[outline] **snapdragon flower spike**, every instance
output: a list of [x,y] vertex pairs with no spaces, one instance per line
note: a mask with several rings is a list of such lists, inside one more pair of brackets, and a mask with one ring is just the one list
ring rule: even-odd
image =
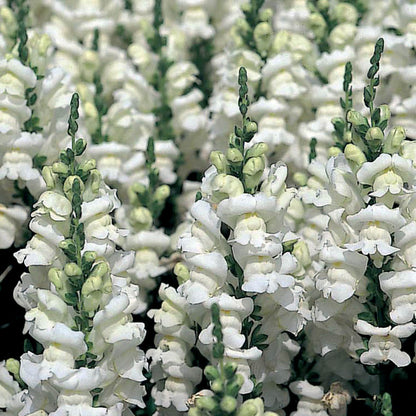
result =
[[[241,127],[237,126],[230,139],[229,148],[226,154],[216,151],[211,154],[212,167],[206,172],[199,197],[191,209],[191,214],[195,220],[190,230],[178,240],[189,272],[189,278],[177,288],[190,305],[190,317],[201,327],[197,347],[211,362],[215,362],[218,347],[214,338],[219,334],[207,310],[216,302],[222,329],[225,362],[236,363],[237,371],[245,378],[239,394],[249,394],[253,397],[261,396],[262,382],[267,377],[265,369],[269,366],[268,362],[263,364],[262,350],[270,356],[276,347],[268,344],[269,333],[272,338],[285,330],[296,334],[302,329],[304,320],[299,311],[303,290],[292,275],[297,269],[297,259],[289,252],[284,252],[283,245],[285,240],[293,237],[285,237],[289,229],[284,219],[287,208],[294,195],[294,190],[286,188],[285,181],[287,173],[286,165],[280,163],[271,167],[265,176],[265,152],[267,148],[262,142],[249,148],[249,143],[255,134],[256,124],[247,117],[249,102],[247,91],[247,71],[241,67],[239,74],[239,106],[243,122]],[[267,325],[266,334],[261,323],[278,318],[280,324],[277,328]],[[280,389],[273,380],[268,380],[271,394]],[[259,368],[255,375],[261,380],[257,380],[253,373],[253,367]],[[283,400],[278,405],[280,409],[288,403]],[[267,305],[267,312],[263,314],[263,305]],[[272,399],[268,394],[267,400],[272,403]],[[283,378],[282,384],[289,379]]]
[[114,248],[121,243],[123,233],[113,226],[109,214],[119,203],[114,193],[103,183],[94,161],[85,159],[86,141],[77,137],[79,96],[74,94],[71,101],[68,131],[73,146],[60,153],[60,162],[42,168],[48,188],[39,198],[30,226],[35,235],[25,248],[16,253],[17,259],[29,267],[29,273],[24,273],[15,291],[16,301],[26,308],[26,331],[45,348],[41,354],[24,353],[20,361],[20,378],[27,386],[23,401],[24,412],[44,411],[56,416],[69,413],[107,415],[121,415],[128,405],[144,406],[143,370],[146,366],[144,354],[138,347],[145,335],[144,324],[132,322],[131,311],[137,308],[138,288],[126,278],[126,272],[134,261],[132,253],[119,252]]
[[193,396],[189,402],[190,408],[188,412],[188,416],[219,416],[224,415],[237,416],[241,416],[253,414],[257,416],[277,416],[272,412],[264,412],[264,404],[260,398],[248,400],[239,405],[238,398],[238,394],[244,383],[244,377],[239,373],[237,365],[233,362],[228,362],[224,360],[224,354],[225,350],[224,341],[223,326],[221,322],[220,308],[216,303],[212,303],[211,309],[212,325],[213,325],[212,334],[215,338],[213,349],[213,358],[217,360],[217,365],[207,365],[204,370],[204,374],[206,378],[210,383],[211,390],[203,390]]
[[[385,105],[374,107],[374,99],[379,80],[377,75],[384,43],[380,38],[376,44],[368,75],[369,83],[364,90],[364,102],[370,111],[369,119],[361,113],[351,109],[347,112],[347,120],[334,123],[337,137],[348,137],[349,123],[351,127],[350,142],[343,147],[343,151],[329,160],[326,167],[313,165],[317,180],[308,180],[306,188],[315,187],[314,191],[302,190],[305,202],[312,202],[328,220],[324,228],[319,257],[324,267],[317,275],[315,286],[323,296],[315,301],[315,325],[322,321],[329,323],[333,320],[344,321],[343,325],[363,336],[361,342],[354,342],[356,351],[346,344],[337,346],[346,350],[353,359],[358,359],[372,374],[378,374],[382,381],[388,379],[390,370],[382,364],[391,361],[395,366],[404,367],[410,364],[410,357],[402,348],[401,340],[412,336],[415,330],[413,322],[415,315],[413,271],[409,252],[413,239],[412,228],[416,170],[413,157],[405,151],[408,142],[403,127],[388,128],[391,110]],[[389,386],[382,383],[377,400],[370,402],[373,409],[378,408],[383,394],[389,391]],[[349,317],[341,318],[347,305],[355,303],[357,307],[353,313],[351,306]],[[328,350],[333,348],[334,340],[327,339]],[[328,353],[320,346],[316,350],[323,354]],[[350,77],[345,76],[346,86]]]

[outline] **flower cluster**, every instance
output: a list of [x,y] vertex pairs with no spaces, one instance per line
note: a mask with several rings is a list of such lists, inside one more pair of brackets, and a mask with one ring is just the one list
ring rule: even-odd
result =
[[75,415],[194,416],[345,416],[350,414],[399,415],[404,381],[413,382],[416,338],[416,155],[415,88],[416,7],[411,1],[339,0],[164,0],[54,1],[0,0],[0,243],[3,265],[0,269],[0,335],[7,340],[0,353],[0,410],[15,416]]

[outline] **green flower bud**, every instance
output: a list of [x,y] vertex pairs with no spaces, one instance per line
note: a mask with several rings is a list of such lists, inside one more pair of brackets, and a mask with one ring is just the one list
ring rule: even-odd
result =
[[223,391],[224,387],[222,380],[218,379],[217,379],[213,381],[212,380],[211,387],[212,391],[216,392],[214,393],[219,393]]
[[220,407],[224,412],[229,414],[235,411],[237,407],[237,401],[234,397],[226,395],[226,396],[223,397],[220,403]]
[[150,210],[144,207],[137,207],[132,210],[129,215],[129,222],[135,229],[137,231],[149,230],[153,223],[153,218]]
[[347,114],[347,121],[353,125],[355,127],[364,126],[362,125],[369,127],[368,121],[366,117],[365,117],[360,113],[354,110],[349,110]]
[[203,415],[199,409],[195,407],[191,407],[188,411],[188,416],[203,416]]
[[51,268],[48,272],[48,280],[55,286],[58,291],[62,289],[64,286],[65,277],[64,276],[63,271],[56,268]]
[[271,23],[273,16],[273,10],[269,8],[264,8],[266,9],[262,9],[259,13],[258,16],[260,21]]
[[218,151],[212,151],[210,155],[210,159],[211,163],[215,166],[219,174],[220,173],[226,173],[227,171],[228,162],[227,162],[226,158],[222,152]]
[[402,142],[406,137],[406,133],[404,128],[400,126],[396,127],[394,127],[389,133],[387,137],[383,146],[383,152],[386,153],[392,154],[396,153],[400,150]]
[[309,24],[312,30],[317,38],[320,39],[324,38],[324,37],[326,33],[326,28],[327,26],[325,20],[321,14],[314,12],[316,13],[311,13],[309,17]]
[[263,174],[265,166],[265,162],[263,157],[254,157],[249,159],[246,163],[243,168],[243,177],[247,188],[251,190],[255,188],[259,183]]
[[293,248],[292,253],[303,267],[308,267],[312,262],[309,251],[308,247],[304,241],[300,240],[299,240],[294,244]]
[[234,163],[240,163],[242,162],[244,158],[240,151],[238,149],[234,148],[229,148],[227,151],[226,157],[229,162]]
[[258,415],[257,406],[254,405],[256,404],[253,404],[252,400],[248,400],[241,405],[237,412],[237,416],[256,416]]
[[381,141],[384,139],[384,135],[382,131],[379,127],[370,127],[367,132],[365,136],[366,140],[369,141]]
[[69,200],[72,200],[73,194],[73,186],[75,182],[78,182],[80,187],[80,194],[82,195],[84,191],[85,187],[83,182],[79,176],[75,175],[71,175],[66,179],[64,183],[63,188],[65,194]]
[[95,275],[92,275],[87,278],[82,287],[81,292],[82,297],[86,297],[90,295],[94,292],[99,291],[101,292],[102,287],[103,283],[103,279],[99,276]]
[[342,153],[341,149],[335,146],[333,146],[328,149],[328,156],[331,157],[335,157]]
[[127,191],[130,203],[134,205],[134,204],[138,204],[139,200],[137,195],[143,194],[146,192],[146,188],[143,184],[139,183],[135,183],[129,187]]
[[228,384],[227,385],[225,390],[226,394],[230,395],[231,396],[236,397],[240,389],[244,382],[244,379],[242,375],[238,373],[237,372],[235,380]]
[[236,26],[237,32],[243,35],[244,35],[250,31],[251,29],[250,25],[249,25],[245,19],[239,18],[241,19],[237,19],[236,24]]
[[155,200],[160,201],[164,201],[169,197],[170,193],[170,189],[168,185],[160,185],[155,191],[154,196]]
[[218,369],[211,365],[207,365],[204,370],[204,374],[209,381],[213,381],[219,378],[220,376]]
[[240,195],[244,193],[244,187],[239,179],[231,175],[219,174],[214,179],[212,184],[214,189],[213,196],[214,202],[219,202],[224,199],[230,197],[234,197]]
[[53,173],[64,175],[67,175],[69,171],[69,167],[67,165],[62,162],[55,162],[54,164],[53,162],[52,169]]
[[52,168],[49,166],[44,166],[42,169],[42,175],[45,181],[48,190],[55,188],[55,179]]
[[174,273],[177,277],[178,283],[181,284],[188,280],[189,280],[190,276],[189,270],[188,269],[183,263],[179,262],[175,264],[174,269]]
[[358,166],[360,166],[367,161],[365,154],[362,151],[359,147],[355,145],[350,143],[349,145],[348,143],[344,150],[345,157],[353,162]]
[[65,264],[64,269],[65,274],[70,277],[75,276],[80,276],[82,273],[82,271],[80,267],[75,263],[72,262],[70,263]]
[[10,38],[14,38],[16,34],[18,27],[17,21],[14,13],[13,10],[8,7],[5,7],[5,6],[0,8],[0,32],[6,36]]
[[267,153],[268,149],[268,145],[265,143],[263,142],[261,142],[254,145],[254,146],[247,150],[246,155],[247,158],[256,157],[262,156],[262,155]]
[[96,163],[95,159],[88,159],[80,164],[79,167],[80,170],[86,173],[87,172],[91,171],[91,170],[96,168]]
[[272,40],[273,30],[269,22],[262,22],[257,24],[254,30],[253,36],[257,48],[261,55],[263,56],[267,55],[267,51],[268,51],[271,45]]
[[196,404],[197,408],[202,410],[213,411],[217,406],[217,404],[214,398],[212,397],[203,396],[196,399]]
[[293,179],[296,184],[300,186],[305,186],[307,183],[308,178],[306,174],[302,172],[295,172],[293,176]]
[[90,181],[91,189],[94,194],[97,194],[99,191],[102,179],[101,176],[100,172],[96,169],[92,169],[90,172]]
[[247,121],[245,124],[246,132],[254,135],[258,130],[258,126],[256,122],[252,121]]
[[235,374],[237,370],[237,364],[234,362],[229,362],[225,364],[224,368],[224,372],[227,379],[231,379]]
[[391,112],[389,106],[385,104],[379,106],[380,112],[380,123],[389,121],[391,117]]
[[356,24],[356,23],[358,19],[358,14],[357,10],[352,4],[348,3],[341,2],[336,5],[333,10],[333,19],[340,23],[349,23]]
[[343,135],[343,139],[345,143],[351,143],[352,141],[352,132],[348,130],[349,131],[345,131]]
[[20,378],[19,374],[20,372],[20,362],[17,360],[13,358],[10,358],[6,360],[6,369],[12,374]]
[[92,264],[96,261],[97,255],[95,251],[85,251],[82,257],[82,261],[87,263]]
[[95,276],[102,277],[109,273],[111,271],[107,262],[102,261],[102,262],[97,263],[92,270],[90,274],[90,276]]
[[76,156],[80,156],[85,151],[87,144],[87,142],[83,139],[81,138],[77,140],[75,144],[74,151]]

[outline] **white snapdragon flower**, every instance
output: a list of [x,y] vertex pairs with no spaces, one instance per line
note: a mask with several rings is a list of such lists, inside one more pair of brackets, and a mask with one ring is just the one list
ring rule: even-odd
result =
[[[245,194],[236,197],[223,200],[219,203],[217,211],[219,218],[233,229],[234,239],[237,243],[244,245],[250,244],[258,248],[263,245],[267,232],[274,232],[279,231],[274,229],[273,224],[278,209],[275,198],[266,196],[265,194],[259,193],[255,195]],[[271,226],[267,227],[270,222]]]
[[0,364],[0,408],[9,408],[12,404],[14,397],[19,393],[20,389],[18,384],[9,373],[6,368],[5,361],[1,361]]
[[[291,376],[291,365],[292,359],[300,352],[300,346],[285,333],[282,333],[264,350],[261,358],[252,364],[253,371],[256,376],[256,380],[261,381],[264,387],[262,396],[266,407],[270,408],[279,409],[286,407],[289,402],[289,398],[288,391],[279,386],[287,382]],[[279,356],[279,360],[276,360],[276,356]]]
[[330,297],[336,301],[341,303],[348,299],[355,294],[357,296],[365,299],[368,294],[367,289],[368,280],[364,275],[366,270],[368,261],[367,257],[361,254],[334,246],[332,247],[325,245],[320,253],[320,259],[326,264],[326,269],[317,276],[316,284],[316,288],[322,291],[325,297]]
[[391,237],[391,233],[396,231],[405,224],[405,220],[400,213],[398,208],[394,209],[387,208],[385,205],[377,204],[366,207],[356,214],[347,216],[347,221],[351,227],[359,232],[359,241],[355,243],[346,244],[346,247],[351,250],[360,250],[365,255],[370,254],[378,265],[382,260],[382,257],[399,251],[399,249],[391,245],[392,241]]
[[283,52],[268,60],[262,69],[262,81],[267,93],[267,98],[278,98],[290,100],[298,99],[307,92],[307,86],[310,82],[308,72],[302,66],[294,63],[291,54],[287,52]]
[[300,399],[297,406],[297,410],[291,413],[291,416],[329,416],[325,409],[325,406],[322,400],[324,396],[324,390],[322,386],[315,386],[311,384],[306,380],[290,382],[289,388],[294,394],[298,395]]
[[172,287],[162,284],[159,290],[159,294],[163,300],[160,310],[150,310],[149,316],[155,320],[155,329],[158,334],[156,338],[157,348],[148,350],[148,355],[151,359],[152,381],[157,382],[152,391],[152,395],[155,399],[156,404],[165,408],[172,406],[179,411],[187,410],[186,401],[192,394],[195,386],[201,379],[202,373],[201,369],[191,366],[190,350],[195,342],[195,334],[190,328],[191,321],[188,316],[186,300]]
[[[412,164],[411,160],[405,159],[397,154],[390,155],[383,153],[377,159],[372,162],[365,162],[361,167],[357,173],[357,178],[360,183],[372,185],[373,190],[370,195],[376,197],[379,201],[384,202],[389,206],[396,200],[398,196],[403,194],[414,185],[414,180],[416,171]],[[405,183],[407,184],[405,188]]]
[[376,327],[363,320],[358,320],[355,325],[355,328],[360,334],[370,336],[370,339],[368,345],[368,351],[361,353],[360,360],[363,364],[370,365],[375,365],[382,362],[391,361],[398,367],[408,366],[411,362],[410,356],[405,352],[401,350],[401,345],[400,338],[406,338],[412,335],[416,330],[416,324],[409,323],[391,328],[391,326],[385,327]]
[[386,272],[380,274],[380,288],[390,297],[391,305],[390,317],[392,321],[398,324],[405,324],[409,322],[414,318],[416,311],[416,272],[412,269],[409,270]]
[[23,225],[26,221],[28,216],[28,213],[26,209],[18,205],[6,205],[0,204],[0,232],[2,236],[0,243],[0,249],[4,249],[9,248],[12,244],[20,242],[21,238],[21,229]]
[[223,287],[227,278],[228,270],[225,256],[229,254],[229,249],[225,240],[220,231],[220,221],[216,214],[208,202],[200,200],[196,202],[191,209],[191,214],[195,218],[196,222],[190,235],[184,235],[179,241],[179,245],[184,253],[190,272],[190,279],[181,286],[180,291],[186,295],[188,301],[192,304],[197,304],[207,300]]

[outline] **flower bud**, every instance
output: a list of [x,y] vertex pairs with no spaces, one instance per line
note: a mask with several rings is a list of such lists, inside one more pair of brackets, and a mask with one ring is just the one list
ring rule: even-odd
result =
[[95,251],[85,251],[82,257],[82,261],[87,263],[92,264],[96,261],[97,255]]
[[64,175],[68,174],[69,170],[69,167],[65,164],[62,162],[55,162],[54,164],[53,162],[52,169],[53,173]]
[[311,13],[309,17],[309,24],[316,37],[321,40],[325,35],[326,28],[327,26],[325,20],[321,14],[314,12],[316,13]]
[[135,204],[139,202],[139,200],[137,196],[146,192],[146,186],[140,183],[135,183],[129,187],[127,191],[130,203]]
[[90,159],[83,162],[79,165],[79,169],[84,172],[88,172],[96,168],[96,163],[95,159]]
[[257,408],[252,402],[251,404],[251,400],[248,400],[241,405],[237,413],[237,416],[257,416],[258,412],[257,413]]
[[351,23],[355,25],[358,19],[358,14],[357,10],[353,5],[349,3],[341,2],[336,5],[333,10],[333,17],[337,22],[342,23],[346,22]]
[[158,201],[164,201],[168,198],[170,194],[170,190],[169,186],[165,184],[158,187],[155,191],[154,195],[154,199]]
[[42,169],[42,175],[45,181],[48,190],[55,188],[55,180],[52,168],[49,166],[44,166]]
[[111,271],[107,262],[102,261],[102,262],[96,264],[92,270],[90,274],[90,276],[95,276],[102,277],[109,273]]
[[178,282],[180,285],[188,280],[189,280],[190,276],[189,270],[188,269],[183,263],[179,262],[175,264],[174,269],[174,273],[177,277]]
[[238,163],[242,162],[244,158],[240,151],[238,149],[234,148],[230,148],[227,150],[227,154],[226,157],[229,162],[234,163]]
[[82,275],[82,271],[80,267],[75,263],[72,262],[70,263],[65,264],[64,269],[65,274],[70,277],[74,276],[78,276]]
[[268,145],[266,143],[262,142],[255,144],[254,146],[247,150],[246,156],[247,158],[256,157],[262,156],[263,154],[267,153],[268,149]]
[[135,229],[137,231],[149,230],[153,223],[153,218],[151,213],[148,208],[142,207],[137,207],[132,210],[129,215],[129,222]]
[[267,22],[271,23],[273,16],[273,10],[269,8],[265,8],[260,11],[258,16],[260,21]]
[[262,22],[257,24],[254,30],[253,34],[255,43],[258,50],[262,56],[266,55],[268,50],[270,47],[272,40],[273,30],[269,22]]
[[101,183],[101,179],[102,180],[100,172],[96,169],[92,169],[90,172],[90,183],[91,189],[94,194],[97,194],[99,191]]
[[263,157],[254,157],[249,159],[246,163],[243,168],[243,173],[244,181],[248,189],[254,189],[259,183],[263,174],[265,166],[265,162]]
[[212,151],[210,155],[210,160],[212,164],[216,167],[218,173],[226,173],[228,164],[226,158],[222,152],[218,151]]
[[357,30],[355,24],[347,23],[343,23],[336,26],[330,33],[328,38],[328,42],[332,49],[342,49],[353,41],[355,37]]
[[406,136],[406,133],[404,128],[400,126],[396,127],[394,127],[389,133],[387,137],[383,146],[383,152],[386,153],[392,154],[397,153],[400,149],[402,143]]
[[304,267],[308,267],[312,262],[309,251],[308,247],[304,241],[300,240],[299,240],[294,244],[293,248],[292,253],[296,258],[299,263]]
[[359,147],[355,145],[350,143],[349,145],[348,143],[344,150],[345,157],[355,163],[359,166],[361,166],[364,162],[368,161],[367,160],[365,155]]
[[205,396],[204,397],[200,397],[196,399],[196,404],[197,408],[203,410],[212,411],[216,408],[217,404],[214,398]]
[[295,172],[293,176],[293,179],[296,184],[300,186],[304,186],[308,183],[307,182],[308,179],[306,174],[302,172]]
[[236,396],[244,382],[244,379],[242,375],[238,373],[237,373],[234,381],[226,385],[226,394],[228,394],[232,396]]
[[7,371],[8,371],[15,376],[15,377],[20,379],[20,374],[19,376],[20,370],[20,362],[17,360],[13,358],[10,358],[6,360],[6,367]]
[[188,411],[188,416],[203,416],[203,415],[199,409],[195,407],[191,407]]
[[215,379],[211,384],[211,388],[214,392],[218,393],[222,392],[224,387],[223,384],[222,380],[218,379]]
[[214,179],[212,184],[214,192],[213,191],[213,196],[217,203],[218,202],[229,197],[234,197],[240,195],[244,193],[244,189],[243,185],[239,179],[231,175],[219,174]]
[[352,132],[349,130],[348,130],[344,132],[343,137],[344,142],[349,143],[353,142],[352,141]]
[[349,110],[347,114],[347,121],[353,125],[354,127],[358,127],[364,125],[368,127],[369,127],[368,121],[366,117],[365,117],[360,113],[354,110]]
[[51,268],[48,272],[48,280],[55,286],[58,291],[64,287],[64,283],[65,279],[64,276],[63,271],[56,268]]
[[220,376],[219,371],[215,367],[211,365],[207,365],[204,370],[204,374],[209,381],[213,381],[219,378]]
[[10,38],[14,38],[16,34],[18,27],[17,21],[14,12],[13,14],[13,10],[8,7],[1,7],[0,10],[0,32],[6,36]]
[[69,200],[72,200],[73,193],[72,189],[75,182],[78,182],[80,187],[80,194],[82,195],[84,191],[85,187],[83,182],[79,176],[75,175],[70,175],[65,181],[63,186],[63,190],[65,194]]
[[333,146],[329,148],[328,152],[328,156],[330,157],[334,157],[338,156],[342,152],[340,148],[335,146]]
[[245,124],[246,132],[254,135],[258,130],[258,126],[256,122],[252,121],[247,121]]
[[389,121],[391,117],[391,112],[389,106],[385,104],[379,106],[380,112],[380,123]]
[[81,293],[82,296],[85,297],[96,291],[100,291],[102,287],[103,281],[101,277],[96,275],[95,276],[91,275],[86,280],[82,286]]
[[229,362],[225,364],[224,368],[224,372],[227,379],[231,379],[234,375],[237,370],[237,364],[234,362]]
[[237,407],[237,401],[234,397],[226,395],[226,396],[223,397],[220,403],[220,408],[226,413],[231,413],[235,411]]
[[379,127],[370,127],[367,132],[365,136],[366,140],[369,141],[381,141],[384,139],[384,135],[382,131]]

